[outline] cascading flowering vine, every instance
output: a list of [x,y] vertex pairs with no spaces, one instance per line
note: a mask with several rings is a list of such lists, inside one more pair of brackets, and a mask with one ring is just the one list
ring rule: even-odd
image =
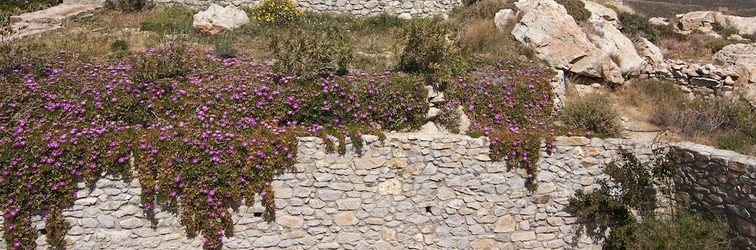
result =
[[[44,211],[48,242],[54,246],[62,246],[69,225],[63,220],[62,209],[71,206],[76,198],[77,183],[84,181],[91,183],[104,174],[114,174],[140,180],[144,212],[152,219],[158,205],[179,210],[181,220],[189,236],[201,236],[206,248],[219,248],[223,237],[232,233],[231,205],[244,200],[249,205],[259,196],[267,209],[266,218],[273,218],[275,211],[270,183],[274,174],[295,163],[297,142],[296,136],[324,136],[326,131],[342,139],[348,135],[356,142],[362,133],[378,133],[380,128],[407,130],[419,128],[427,108],[425,91],[412,76],[391,72],[357,73],[344,77],[322,76],[282,76],[274,74],[269,65],[256,63],[245,59],[221,59],[207,52],[159,50],[151,49],[128,57],[99,63],[84,59],[73,53],[62,51],[53,56],[55,62],[47,63],[20,56],[0,64],[0,89],[6,95],[0,102],[0,178],[0,209],[4,215],[3,235],[10,249],[33,249],[38,232],[31,225],[31,217],[38,211]],[[400,106],[384,102],[385,95],[401,102]]]
[[[3,236],[9,249],[34,249],[38,231],[31,226],[31,216],[42,212],[50,245],[63,247],[68,225],[63,218],[62,210],[71,206],[77,197],[78,183],[84,181],[91,184],[106,173],[139,180],[144,213],[153,220],[158,208],[177,210],[188,235],[201,237],[207,249],[221,248],[223,237],[233,233],[232,204],[243,201],[250,205],[259,197],[267,209],[266,218],[275,217],[274,193],[270,185],[273,175],[296,162],[297,136],[335,136],[340,139],[339,151],[344,153],[346,136],[359,148],[362,134],[380,134],[381,130],[407,131],[419,128],[428,109],[427,93],[418,77],[395,72],[355,72],[348,75],[286,76],[275,74],[270,66],[241,58],[223,59],[203,51],[147,50],[126,57],[97,62],[63,50],[48,57],[27,56],[20,47],[13,58],[0,60],[0,91],[5,94],[0,103],[0,208],[4,217]],[[500,63],[460,77],[457,84],[451,84],[447,90],[451,103],[463,104],[473,122],[471,133],[491,137],[492,156],[526,164],[531,185],[536,175],[534,168],[540,142],[551,135],[549,73],[508,63]]]

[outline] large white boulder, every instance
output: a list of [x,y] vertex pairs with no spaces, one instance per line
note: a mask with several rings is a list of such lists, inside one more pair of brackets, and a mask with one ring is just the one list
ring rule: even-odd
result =
[[620,68],[610,59],[609,55],[594,45],[582,31],[575,21],[566,11],[564,7],[551,0],[522,0],[514,4],[518,15],[522,17],[511,33],[515,39],[527,46],[534,49],[538,58],[547,62],[553,67],[580,75],[602,79],[609,82],[620,84],[624,82]]
[[609,55],[613,62],[618,65],[623,75],[637,75],[646,63],[641,56],[639,56],[632,41],[623,34],[618,28],[618,16],[615,11],[602,5],[589,1],[584,1],[586,7],[591,13],[587,25],[591,25],[591,32],[586,33],[589,40],[600,49]]
[[728,15],[725,15],[720,12],[712,11],[697,11],[684,14],[680,19],[679,23],[683,31],[685,31],[697,29],[706,32],[711,31],[715,23],[723,27],[733,29],[742,35],[752,35],[756,33],[756,17],[744,17]]
[[498,29],[503,30],[507,28],[511,24],[512,24],[517,21],[515,12],[511,9],[502,9],[495,14],[494,21],[495,25]]
[[740,76],[748,78],[750,83],[756,83],[756,43],[751,44],[733,44],[725,46],[721,50],[714,54],[713,59],[717,62],[725,65],[726,66],[743,66],[751,76]]
[[[685,31],[696,30],[696,29],[704,32],[708,32],[712,30],[714,26],[711,24],[717,23],[714,12],[710,11],[695,11],[684,14],[679,20],[681,30]],[[721,13],[717,12],[717,16],[721,17]]]
[[585,8],[592,13],[588,20],[590,22],[603,21],[611,23],[614,27],[619,27],[619,22],[617,13],[613,10],[601,4],[591,1],[584,0]]
[[655,66],[659,66],[664,64],[664,58],[661,49],[657,46],[647,39],[641,37],[637,42],[636,46],[639,50],[639,54],[644,58],[645,58],[646,62]]
[[738,16],[724,15],[724,22],[720,23],[723,27],[732,29],[737,30],[739,34],[744,35],[752,35],[756,34],[756,16],[752,17],[742,17]]
[[198,13],[194,15],[193,27],[197,30],[204,33],[214,34],[224,30],[232,30],[239,27],[244,24],[251,22],[245,12],[235,7],[230,5],[224,8],[215,4],[211,4],[207,10]]
[[714,55],[714,60],[726,66],[730,66],[745,69],[740,71],[743,73],[739,76],[749,80],[748,82],[739,86],[741,96],[747,100],[753,107],[756,107],[756,43],[750,44],[734,44],[728,45],[723,48]]

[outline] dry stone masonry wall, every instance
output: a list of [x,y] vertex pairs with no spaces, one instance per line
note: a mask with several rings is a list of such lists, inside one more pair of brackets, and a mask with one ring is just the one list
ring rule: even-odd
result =
[[[298,149],[298,163],[276,177],[272,184],[275,192],[277,219],[266,223],[260,216],[265,209],[259,204],[249,207],[241,205],[232,213],[236,234],[224,240],[226,249],[270,248],[275,249],[601,249],[599,245],[583,231],[576,217],[566,211],[569,199],[578,189],[593,190],[599,187],[599,180],[605,179],[604,166],[617,156],[619,148],[634,150],[641,160],[648,160],[652,145],[617,139],[591,139],[580,137],[559,137],[553,154],[544,153],[539,161],[538,190],[529,194],[524,187],[524,173],[489,158],[489,141],[485,138],[473,138],[455,135],[393,134],[383,141],[371,136],[364,136],[366,143],[359,155],[351,144],[347,144],[347,155],[325,153],[325,145],[320,138],[300,138]],[[202,249],[201,237],[187,238],[176,214],[157,210],[157,228],[151,228],[140,207],[140,189],[137,180],[126,181],[110,176],[99,179],[91,189],[82,184],[74,207],[63,212],[72,227],[65,238],[69,243],[68,249]],[[743,188],[754,178],[754,163],[744,167],[741,160],[725,160],[729,155],[699,150],[698,146],[679,146],[686,152],[683,163],[692,163],[680,186],[694,182],[691,192],[694,199],[715,199],[704,204],[719,206],[735,213],[745,234],[753,234],[754,196]],[[735,165],[738,170],[710,170],[707,164]],[[44,234],[38,238],[39,249],[47,249]],[[40,231],[44,224],[37,215],[35,225]],[[722,178],[721,171],[732,174]],[[744,197],[750,197],[747,203],[741,202]],[[747,172],[751,177],[738,177]],[[702,178],[709,182],[694,181]]]
[[722,212],[727,216],[727,221],[735,235],[732,243],[739,249],[756,249],[756,159],[752,157],[747,157],[733,152],[690,143],[682,143],[674,146],[681,156],[679,161],[681,169],[681,173],[675,182],[678,193],[693,204],[710,211]]
[[[318,12],[328,12],[349,13],[353,15],[362,16],[385,13],[385,14],[394,15],[406,18],[415,17],[426,17],[448,13],[453,8],[462,4],[462,0],[404,0],[400,1],[396,0],[296,0],[297,6],[303,10]],[[170,3],[183,4],[193,6],[207,6],[211,4],[220,2],[237,6],[246,6],[258,4],[262,0],[235,0],[231,1],[227,0],[223,1],[203,0],[154,0],[158,3]]]

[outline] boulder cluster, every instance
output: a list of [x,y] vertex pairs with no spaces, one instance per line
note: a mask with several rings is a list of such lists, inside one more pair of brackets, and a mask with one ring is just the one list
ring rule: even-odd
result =
[[[659,47],[645,38],[629,38],[620,31],[622,27],[617,12],[613,9],[591,1],[583,1],[585,8],[592,13],[586,22],[579,22],[569,15],[566,8],[553,0],[519,0],[512,9],[503,9],[497,13],[494,22],[499,29],[506,30],[510,28],[513,38],[534,50],[537,57],[556,69],[567,73],[614,84],[622,84],[633,78],[657,77],[676,81],[687,91],[705,95],[718,93],[731,94],[735,88],[741,88],[747,99],[756,104],[756,44],[734,44],[726,46],[713,57],[716,64],[689,63],[678,60],[665,59]],[[726,15],[719,12],[701,11],[680,15],[677,25],[680,33],[689,34],[695,30],[717,37],[716,30],[724,28],[736,31],[729,39],[742,41],[756,32],[756,16],[750,18]],[[650,23],[660,25],[669,25],[668,20],[660,18],[650,18]]]

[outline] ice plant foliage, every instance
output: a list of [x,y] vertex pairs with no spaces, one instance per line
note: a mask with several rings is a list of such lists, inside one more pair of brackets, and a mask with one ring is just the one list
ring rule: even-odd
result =
[[379,134],[382,129],[405,131],[419,128],[428,109],[426,102],[427,93],[417,78],[399,73],[389,72],[354,73],[346,76],[283,76],[273,73],[270,66],[245,59],[221,59],[208,52],[158,50],[150,49],[128,57],[100,62],[79,58],[77,54],[63,51],[44,59],[25,56],[22,50],[12,52],[13,57],[0,60],[0,163],[0,210],[5,219],[2,228],[8,249],[34,249],[38,231],[30,226],[33,213],[43,211],[48,241],[52,246],[62,246],[68,226],[60,211],[71,206],[76,198],[77,183],[85,181],[91,185],[100,176],[111,174],[137,178],[142,188],[141,197],[145,214],[153,218],[156,205],[176,210],[188,236],[201,236],[206,248],[219,248],[223,237],[232,233],[231,204],[242,201],[251,205],[258,194],[267,209],[266,218],[275,216],[274,194],[269,184],[274,174],[295,163],[298,136],[335,136],[341,140],[341,149],[346,136],[358,145],[362,134]]
[[[97,61],[81,58],[75,53],[61,51],[51,56],[30,56],[22,49],[10,50],[7,57],[0,59],[0,164],[0,210],[4,216],[3,235],[9,249],[34,249],[38,231],[31,226],[31,216],[42,211],[49,244],[62,247],[68,227],[61,212],[72,205],[80,182],[92,183],[107,173],[140,180],[144,213],[154,221],[155,206],[176,211],[189,236],[200,236],[207,249],[222,247],[222,237],[233,234],[232,204],[244,201],[250,206],[259,196],[267,210],[265,218],[275,217],[274,193],[270,185],[272,176],[295,163],[298,136],[335,137],[339,139],[339,152],[344,153],[346,136],[359,148],[362,134],[381,134],[382,130],[408,131],[419,128],[428,109],[427,94],[419,77],[393,72],[357,72],[346,75],[285,76],[274,73],[270,66],[241,58],[224,59],[203,51],[146,50],[126,57]],[[550,73],[506,62],[463,75],[446,89],[450,107],[464,104],[464,109],[472,121],[471,134],[491,137],[491,155],[526,167],[529,187],[533,189],[540,143],[552,141]]]
[[495,65],[481,68],[460,78],[454,83],[449,84],[446,94],[450,100],[449,106],[463,105],[463,109],[471,120],[470,135],[475,136],[488,136],[491,141],[491,156],[495,159],[506,159],[510,164],[522,166],[526,169],[526,185],[531,191],[536,188],[535,179],[537,172],[536,163],[540,156],[540,144],[545,141],[548,151],[554,147],[554,136],[552,110],[553,104],[551,88],[548,80],[553,77],[553,73],[522,65],[517,62],[500,62]]

